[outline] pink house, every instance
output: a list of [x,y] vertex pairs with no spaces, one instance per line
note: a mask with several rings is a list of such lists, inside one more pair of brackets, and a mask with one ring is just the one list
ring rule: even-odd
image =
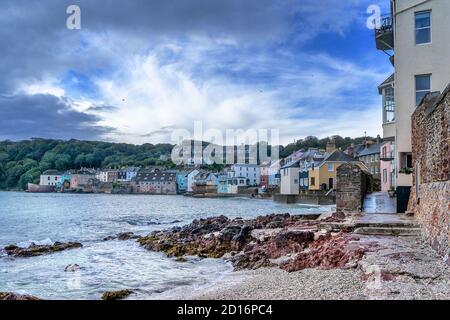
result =
[[381,187],[382,191],[388,191],[395,187],[395,166],[394,162],[395,146],[393,141],[387,141],[382,143],[380,149],[380,167],[381,183]]

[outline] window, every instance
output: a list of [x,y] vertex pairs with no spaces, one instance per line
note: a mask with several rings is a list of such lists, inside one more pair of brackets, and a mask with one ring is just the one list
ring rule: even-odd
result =
[[334,165],[333,164],[329,164],[327,165],[328,169],[328,172],[333,172],[334,170]]
[[383,169],[383,182],[386,183],[387,183],[387,169]]
[[431,11],[427,11],[425,12],[417,12],[415,15],[415,37],[416,45],[422,44],[426,44],[431,43]]
[[401,153],[400,156],[400,169],[408,168],[412,168],[412,154],[410,153]]
[[383,89],[384,93],[384,113],[383,117],[384,123],[387,123],[395,121],[395,101],[394,88],[393,86],[389,86]]
[[315,177],[312,177],[311,180],[310,186],[311,184],[311,186],[315,186]]
[[415,77],[416,97],[416,106],[418,106],[422,100],[425,95],[431,92],[431,75],[418,75]]

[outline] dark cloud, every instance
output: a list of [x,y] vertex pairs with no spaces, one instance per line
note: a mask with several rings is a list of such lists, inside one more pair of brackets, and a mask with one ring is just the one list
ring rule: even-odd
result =
[[90,107],[85,111],[98,112],[109,112],[118,110],[119,108],[115,106],[108,106],[106,105],[104,106],[95,105]]
[[[293,2],[294,0],[273,1],[269,0],[206,0],[104,0],[100,1],[84,0],[48,0],[40,1],[18,0],[1,0],[0,5],[0,50],[2,57],[0,64],[0,93],[6,93],[12,90],[19,82],[27,79],[40,80],[49,75],[60,75],[68,70],[75,69],[81,72],[115,67],[101,51],[85,47],[87,38],[94,33],[122,39],[127,46],[137,45],[136,50],[146,50],[162,39],[186,37],[199,34],[213,37],[223,37],[245,38],[246,43],[273,38],[285,29],[287,9],[283,4]],[[74,3],[81,6],[82,30],[66,30],[66,8]]]
[[164,126],[157,130],[155,130],[146,134],[141,135],[141,137],[147,138],[151,138],[160,136],[164,136],[169,135],[176,129],[175,126]]
[[74,110],[68,101],[52,95],[47,95],[40,94],[36,95],[28,95],[0,96],[0,140],[6,139],[15,140],[27,139],[33,137],[68,139],[72,138],[79,139],[86,139],[90,140],[100,138],[105,134],[110,133],[113,129],[96,125],[99,119],[95,116]]

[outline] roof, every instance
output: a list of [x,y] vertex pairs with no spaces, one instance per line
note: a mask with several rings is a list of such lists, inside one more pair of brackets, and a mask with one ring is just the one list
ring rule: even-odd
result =
[[326,162],[357,162],[358,160],[348,155],[342,151],[338,149],[337,149],[327,157],[326,157],[322,163],[322,164]]
[[155,172],[147,171],[139,171],[135,179],[138,182],[175,182],[176,180],[176,173],[170,172],[159,171]]
[[395,78],[394,73],[392,74],[378,86],[379,94],[383,93],[381,92],[382,88],[383,88],[395,81],[394,80]]
[[298,160],[287,164],[287,165],[281,167],[281,169],[293,168],[297,168],[301,166],[300,165],[301,159],[298,159]]
[[353,154],[355,157],[359,156],[359,155],[365,148],[366,147],[362,144],[359,144],[354,147]]
[[248,167],[260,167],[256,164],[233,164],[232,166]]
[[55,170],[49,169],[51,170],[47,170],[42,173],[44,175],[63,175],[64,173],[57,170]]
[[193,178],[196,180],[205,180],[209,178],[211,174],[212,175],[216,176],[217,179],[218,175],[214,173],[210,172],[206,172],[204,171],[199,173]]
[[370,155],[374,154],[378,154],[380,153],[381,143],[376,143],[372,144],[369,144],[367,147],[357,154],[358,157]]

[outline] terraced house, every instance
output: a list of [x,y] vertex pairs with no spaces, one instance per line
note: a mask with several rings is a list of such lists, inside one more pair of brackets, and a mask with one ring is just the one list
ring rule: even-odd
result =
[[328,190],[336,188],[337,174],[337,168],[341,165],[345,163],[354,163],[359,166],[363,170],[368,171],[367,167],[360,161],[348,155],[340,150],[336,150],[328,155],[319,165],[309,169],[309,190]]
[[[433,91],[442,92],[450,81],[450,34],[448,30],[448,20],[450,16],[450,0],[391,0],[391,13],[387,16],[383,17],[381,25],[375,30],[376,48],[388,54],[395,71],[380,86],[380,92],[383,98],[383,141],[393,141],[394,179],[393,184],[400,193],[409,192],[412,185],[412,173],[414,165],[412,161],[411,116],[425,95]],[[392,161],[389,157],[381,161]]]
[[135,193],[152,194],[162,194],[173,195],[177,194],[176,173],[172,172],[154,171],[140,170],[133,182],[133,190]]

